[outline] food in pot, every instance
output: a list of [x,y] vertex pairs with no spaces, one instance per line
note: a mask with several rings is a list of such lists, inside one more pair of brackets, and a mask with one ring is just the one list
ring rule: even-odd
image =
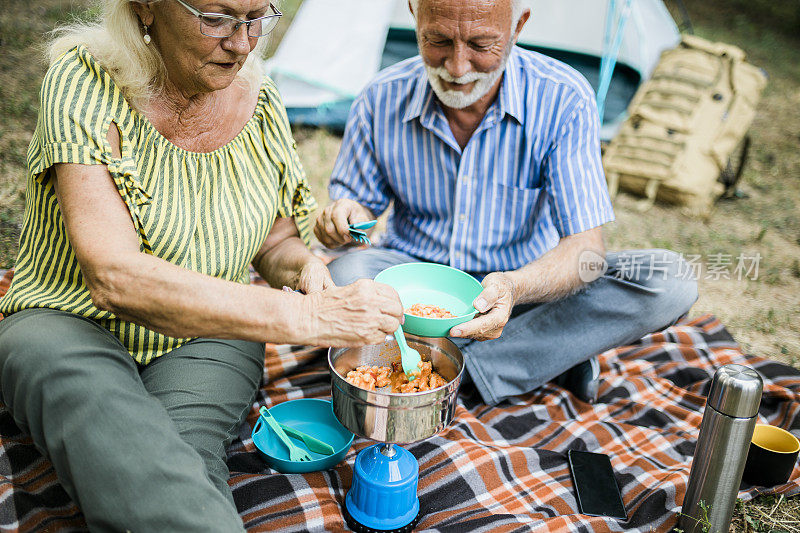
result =
[[427,304],[417,303],[405,310],[405,313],[416,316],[426,318],[455,318],[456,316],[447,310],[438,306]]
[[390,376],[392,372],[392,368],[387,366],[374,366],[364,365],[358,367],[354,370],[348,372],[346,379],[351,384],[364,389],[371,390],[375,390],[389,385],[391,381]]
[[348,382],[360,388],[372,390],[389,386],[392,393],[412,393],[426,391],[440,387],[448,383],[443,377],[432,369],[432,363],[428,361],[420,361],[419,365],[420,370],[412,373],[416,378],[410,382],[402,369],[402,364],[396,361],[389,366],[374,366],[364,365],[348,372],[346,378]]

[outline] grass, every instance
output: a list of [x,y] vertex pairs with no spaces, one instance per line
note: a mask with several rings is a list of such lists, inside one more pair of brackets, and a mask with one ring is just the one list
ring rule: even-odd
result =
[[765,69],[770,77],[750,132],[753,138],[750,159],[745,169],[741,191],[747,198],[719,202],[712,216],[704,221],[689,218],[672,209],[658,206],[643,216],[633,210],[635,200],[621,195],[615,202],[617,221],[608,227],[608,242],[612,249],[635,247],[667,247],[688,255],[702,255],[706,266],[712,254],[726,254],[735,259],[742,254],[751,257],[760,256],[758,279],[714,279],[704,274],[700,280],[700,298],[693,310],[694,314],[711,312],[720,317],[746,351],[792,363],[798,361],[800,349],[800,330],[794,326],[800,319],[800,219],[796,214],[800,194],[800,134],[796,127],[800,120],[800,42],[784,24],[798,15],[795,5],[787,3],[737,2],[686,2],[694,23],[695,33],[704,38],[732,43],[744,49],[753,63]]
[[761,532],[768,533],[800,533],[800,497],[785,498],[784,496],[766,495],[746,503],[739,500],[736,505],[730,531],[737,533]]
[[[800,224],[798,209],[800,190],[800,42],[793,34],[800,22],[800,8],[796,2],[769,2],[765,0],[713,0],[687,3],[696,34],[709,39],[733,43],[743,48],[753,63],[765,69],[770,77],[751,130],[753,144],[741,187],[744,199],[719,202],[714,212],[706,221],[686,217],[673,208],[657,206],[643,216],[634,210],[636,199],[621,195],[614,201],[617,218],[606,230],[608,249],[661,247],[700,257],[706,268],[714,253],[735,259],[742,254],[761,257],[756,279],[714,279],[703,275],[700,280],[701,296],[692,314],[713,313],[722,320],[747,352],[774,358],[800,368]],[[8,0],[0,16],[0,166],[0,269],[13,267],[24,206],[25,174],[25,151],[36,122],[39,86],[46,67],[38,48],[45,33],[61,22],[87,12],[89,0],[41,0],[34,2]],[[779,498],[768,496],[737,506],[733,528],[736,532],[763,531],[800,531],[800,498]],[[302,160],[321,206],[329,202],[324,188],[342,139],[319,129],[299,129],[294,132]],[[287,15],[274,34],[269,50],[274,50],[302,0],[283,0],[280,7]]]

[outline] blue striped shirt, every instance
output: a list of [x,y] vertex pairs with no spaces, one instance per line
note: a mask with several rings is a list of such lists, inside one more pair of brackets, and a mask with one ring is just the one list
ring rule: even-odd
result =
[[580,74],[568,66],[547,56],[513,47],[498,95],[462,152],[429,84],[421,58],[417,56],[383,70],[359,95],[352,106],[340,152],[331,177],[329,192],[332,199],[350,198],[380,215],[395,201],[382,244],[425,260],[449,265],[473,273],[518,269],[556,246],[561,238],[599,226],[614,219],[601,162],[598,118],[592,88]]

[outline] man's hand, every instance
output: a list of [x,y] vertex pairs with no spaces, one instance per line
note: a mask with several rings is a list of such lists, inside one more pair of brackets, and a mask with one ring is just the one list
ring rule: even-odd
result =
[[323,209],[318,218],[314,230],[315,235],[323,245],[329,248],[336,248],[354,241],[349,232],[349,224],[374,220],[374,216],[369,210],[353,200],[345,199],[339,199]]
[[509,319],[512,310],[515,304],[515,285],[509,273],[495,272],[486,276],[482,282],[484,288],[472,304],[481,314],[469,321],[458,325],[451,329],[450,336],[471,338],[480,341],[498,338]]

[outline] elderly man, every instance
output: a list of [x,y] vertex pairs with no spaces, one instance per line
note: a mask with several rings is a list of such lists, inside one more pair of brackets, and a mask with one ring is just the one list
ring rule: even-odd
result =
[[413,261],[437,262],[461,269],[481,280],[484,289],[473,304],[481,314],[449,332],[464,353],[468,372],[486,403],[492,404],[533,389],[555,378],[584,401],[595,401],[599,369],[595,355],[669,325],[690,309],[697,297],[696,285],[678,255],[660,249],[605,254],[601,226],[614,219],[600,159],[599,124],[592,88],[576,71],[554,59],[514,46],[531,12],[517,0],[411,0],[409,6],[416,20],[420,55],[388,68],[366,87],[354,103],[328,190],[334,202],[321,212],[314,232],[325,246],[336,247],[350,242],[347,224],[376,218],[394,202],[382,246],[346,254],[328,266],[337,285],[371,277],[391,265]]

